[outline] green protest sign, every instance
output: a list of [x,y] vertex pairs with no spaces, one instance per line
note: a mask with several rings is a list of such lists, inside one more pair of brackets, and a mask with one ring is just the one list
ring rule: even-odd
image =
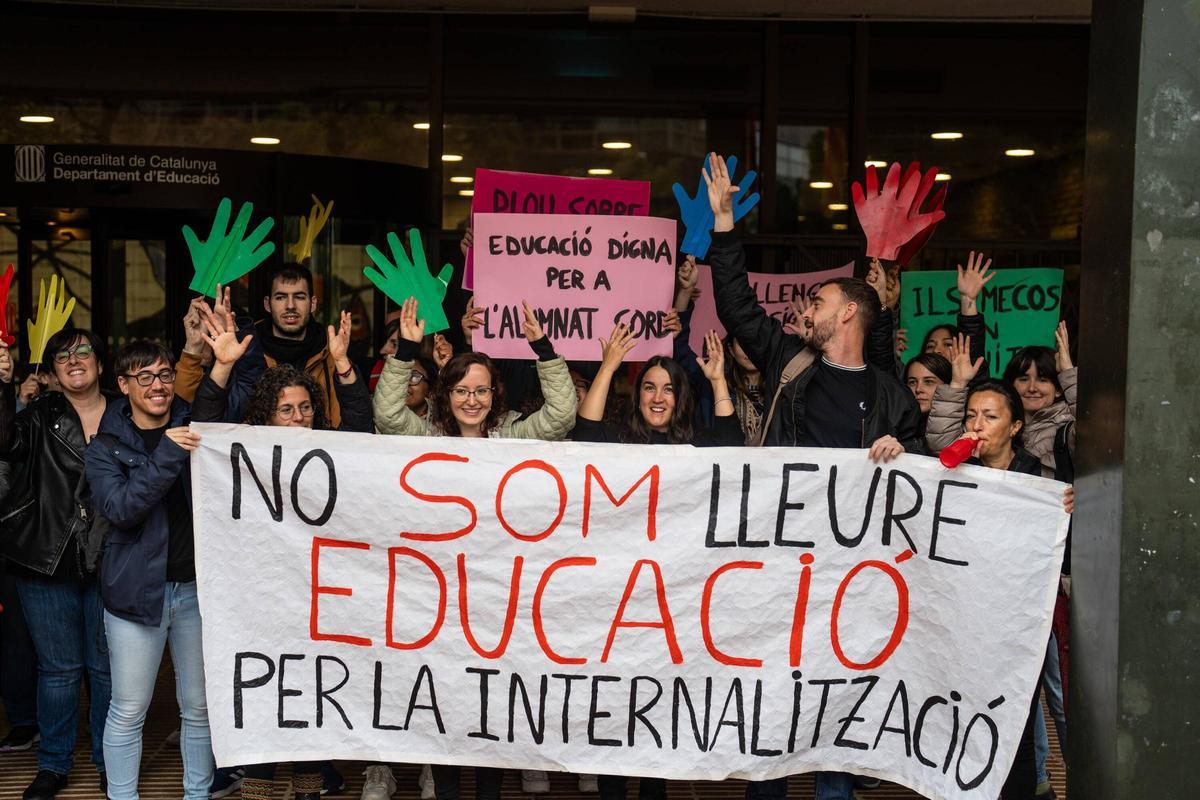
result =
[[[1059,269],[999,269],[977,299],[978,310],[985,316],[987,332],[986,357],[993,376],[1000,374],[1015,351],[1029,345],[1055,346],[1054,331],[1060,316],[1063,271]],[[902,274],[900,326],[907,330],[908,348],[901,358],[906,362],[920,352],[921,345],[928,332],[939,325],[955,325],[959,307],[956,271],[919,271]]]

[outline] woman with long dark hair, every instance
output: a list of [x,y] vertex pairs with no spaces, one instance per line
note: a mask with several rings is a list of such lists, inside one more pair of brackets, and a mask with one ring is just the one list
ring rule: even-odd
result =
[[628,412],[620,425],[603,423],[612,380],[626,355],[638,343],[628,327],[622,324],[617,326],[608,340],[601,339],[602,362],[580,410],[573,437],[576,441],[615,442],[639,444],[691,444],[703,446],[744,444],[743,435],[736,416],[724,369],[724,346],[714,330],[705,336],[708,359],[696,359],[713,390],[715,420],[713,428],[696,430],[694,416],[694,401],[688,377],[678,362],[669,357],[654,356],[645,363],[633,384],[632,401]]
[[942,356],[933,352],[923,352],[909,360],[904,372],[905,384],[913,393],[921,412],[921,433],[923,437],[932,407],[933,396],[938,386],[949,383],[952,379],[952,368],[950,362]]

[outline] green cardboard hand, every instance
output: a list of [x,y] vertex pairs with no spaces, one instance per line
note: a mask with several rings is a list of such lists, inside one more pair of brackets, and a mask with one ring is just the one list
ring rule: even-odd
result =
[[248,237],[245,236],[253,210],[253,204],[248,202],[242,205],[231,229],[227,231],[232,205],[230,198],[224,198],[219,204],[208,239],[202,243],[190,227],[185,225],[182,230],[193,264],[195,274],[189,288],[206,296],[214,298],[217,284],[229,285],[252,270],[273,253],[275,248],[274,242],[264,242],[275,221],[268,216]]
[[414,228],[409,231],[411,261],[395,231],[388,234],[387,239],[393,258],[392,262],[373,245],[366,246],[366,252],[378,269],[370,266],[364,267],[363,273],[376,287],[400,306],[409,298],[416,298],[419,305],[419,316],[425,323],[425,334],[434,333],[450,328],[442,305],[453,270],[452,265],[446,263],[436,277],[430,274],[419,231]]

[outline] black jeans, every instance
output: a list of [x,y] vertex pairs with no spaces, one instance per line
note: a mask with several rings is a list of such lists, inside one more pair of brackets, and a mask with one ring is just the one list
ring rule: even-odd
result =
[[[600,800],[625,800],[627,794],[628,776],[599,775],[597,778]],[[643,777],[639,779],[639,800],[666,800],[666,783],[664,779]]]
[[[436,800],[459,800],[462,767],[455,765],[432,765],[432,772],[434,780]],[[497,768],[475,767],[475,800],[499,800],[501,792],[504,770]]]
[[1039,685],[1034,692],[1028,717],[1018,745],[1013,764],[1003,786],[1002,795],[1003,800],[1034,800],[1037,786],[1037,773],[1034,738],[1035,714],[1041,714]]

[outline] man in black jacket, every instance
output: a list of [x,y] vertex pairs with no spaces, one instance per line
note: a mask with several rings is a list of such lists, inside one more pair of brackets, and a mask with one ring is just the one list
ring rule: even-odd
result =
[[[883,312],[880,295],[862,279],[838,279],[824,284],[800,319],[808,334],[804,337],[785,333],[781,322],[765,314],[747,280],[744,251],[733,233],[732,195],[738,188],[731,185],[724,160],[713,154],[705,178],[715,222],[709,257],[718,314],[726,330],[733,334],[763,376],[765,406],[762,445],[868,448],[872,461],[887,461],[904,452],[923,453],[919,408],[913,395],[890,371],[865,361],[869,339],[873,357],[878,343],[887,340],[886,364],[895,359],[890,340],[890,314]],[[815,777],[815,800],[852,800],[853,775],[820,771]],[[747,783],[747,797],[759,800],[782,800],[787,794],[787,778]]]

